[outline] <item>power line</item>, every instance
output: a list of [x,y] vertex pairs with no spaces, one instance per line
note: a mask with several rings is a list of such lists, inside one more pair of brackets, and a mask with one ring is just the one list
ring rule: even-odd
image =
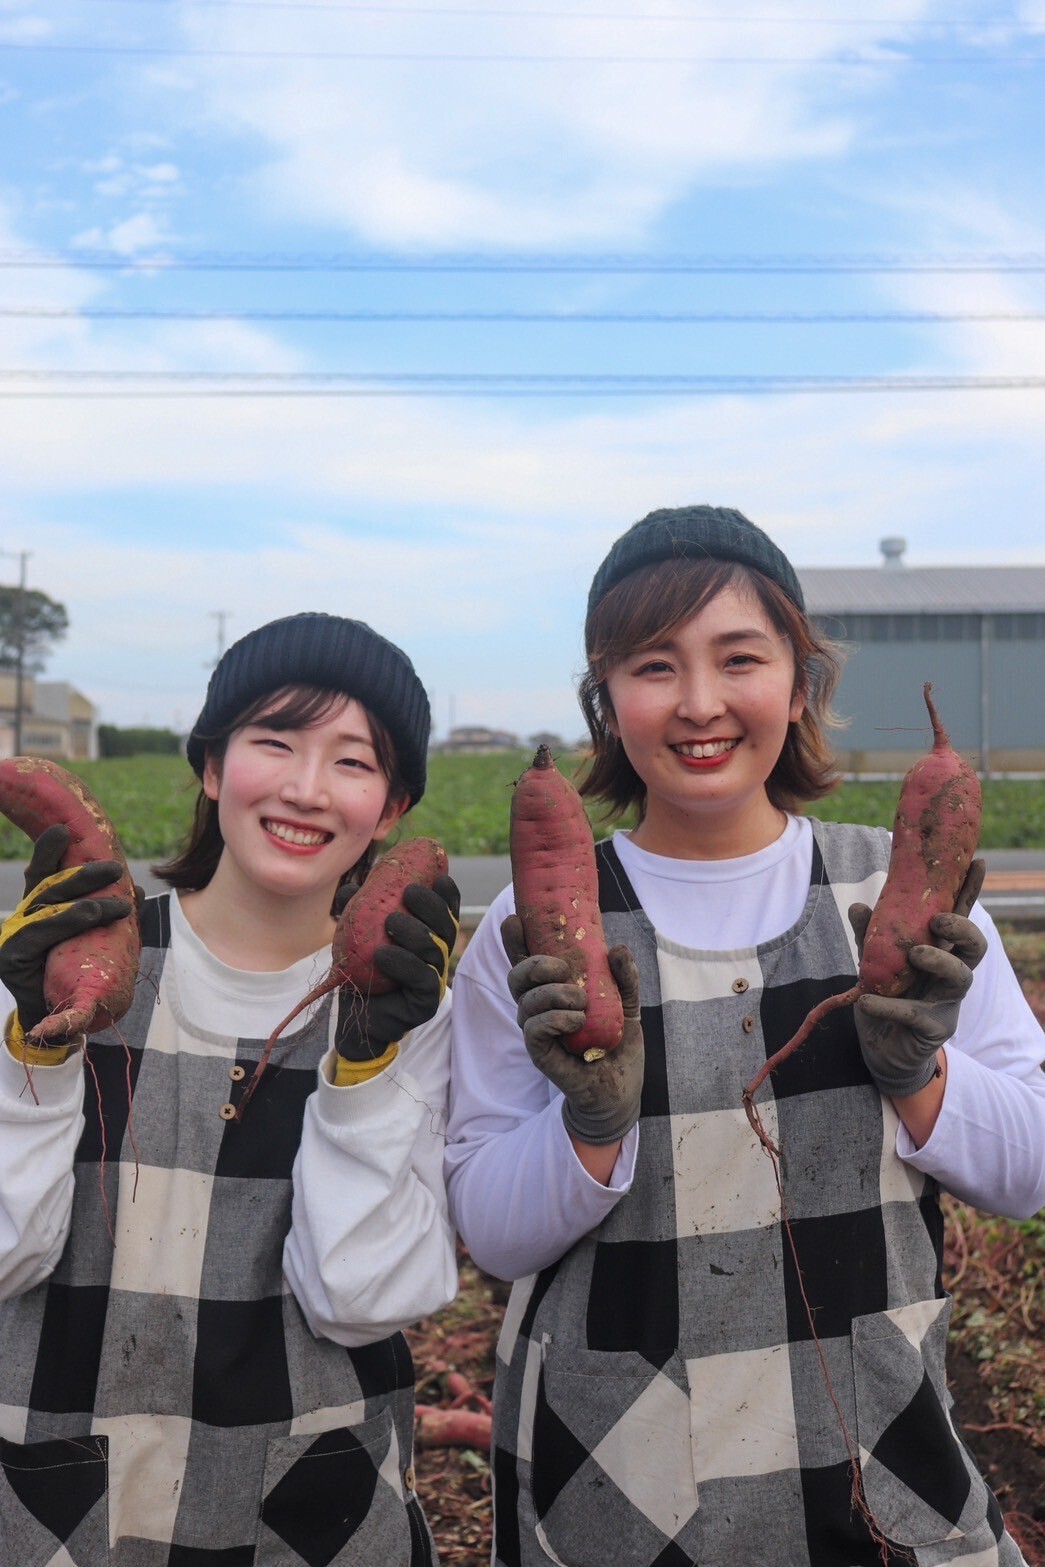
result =
[[0,307],[0,318],[46,320],[72,319],[105,321],[144,320],[183,322],[206,321],[385,324],[392,323],[504,323],[569,325],[576,324],[756,324],[760,325],[907,324],[1026,322],[1045,320],[1045,311],[937,311],[925,310],[861,311],[638,311],[523,310],[411,311],[396,310],[192,309],[188,308],[148,309],[109,307]]
[[[608,396],[619,397],[795,393],[856,393],[1027,390],[1045,390],[1045,375],[869,375],[757,375],[493,373],[315,373],[92,371],[62,372],[0,368],[0,398],[50,399],[73,398],[311,398]],[[31,384],[15,391],[3,384],[14,380]]]
[[241,49],[143,44],[93,44],[44,40],[0,41],[0,52],[55,53],[97,56],[345,62],[451,64],[534,64],[553,63],[627,65],[803,66],[833,69],[857,67],[948,65],[1004,65],[1023,67],[1045,62],[1045,54],[997,54],[939,55],[888,53],[837,56],[672,54],[662,55],[636,55],[536,53],[507,53],[356,50]]
[[[734,25],[846,25],[944,31],[983,27],[984,23],[960,18],[932,20],[916,16],[906,18],[860,17],[832,15],[788,16],[777,13],[761,14],[614,11],[588,12],[558,8],[466,7],[437,5],[429,6],[402,4],[355,4],[340,0],[193,0],[193,9],[214,8],[222,10],[253,9],[299,12],[305,10],[324,12],[379,15],[394,14],[429,16],[540,18],[563,19],[575,22],[631,20],[643,22],[687,23],[724,22]],[[182,0],[128,0],[139,7],[182,4]],[[1002,19],[1002,25],[1015,32],[1029,31],[1017,16]]]
[[995,252],[956,254],[766,254],[651,255],[614,253],[545,253],[493,256],[465,253],[435,253],[425,256],[378,253],[197,252],[136,256],[99,249],[48,253],[0,249],[0,269],[51,270],[64,268],[156,273],[166,271],[282,271],[391,273],[654,274],[751,274],[756,275],[1045,273],[1045,252]]

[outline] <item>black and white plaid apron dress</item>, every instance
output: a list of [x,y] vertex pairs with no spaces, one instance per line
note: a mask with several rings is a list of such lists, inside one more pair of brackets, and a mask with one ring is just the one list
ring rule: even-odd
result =
[[758,1101],[765,1128],[781,1150],[780,1166],[791,1235],[788,1240],[771,1161],[756,1141],[742,1107],[741,1090],[819,1000],[852,984],[856,962],[846,912],[852,901],[875,902],[888,860],[888,836],[879,830],[815,823],[811,886],[803,914],[793,929],[755,949],[698,954],[655,935],[610,842],[599,845],[600,897],[609,943],[626,942],[639,965],[647,1061],[635,1182],[602,1225],[551,1267],[515,1285],[500,1340],[495,1408],[495,1561],[503,1567],[624,1567],[882,1567],[883,1551],[852,1504],[852,1478],[843,1423],[860,1466],[863,1490],[892,1564],[923,1567],[1017,1567],[1023,1561],[951,1419],[944,1369],[949,1303],[940,1283],[942,1224],[935,1185],[895,1155],[896,1114],[867,1077],[849,1009],[828,1019],[761,1091]]
[[143,961],[134,1005],[119,1027],[89,1041],[85,1130],[78,1150],[72,1230],[52,1279],[0,1306],[0,1476],[0,1564],[4,1567],[432,1567],[435,1551],[412,1484],[414,1381],[410,1352],[401,1334],[356,1350],[314,1336],[282,1275],[282,1247],[290,1223],[291,1171],[318,1063],[327,1049],[327,1007],[294,1036],[265,1075],[241,1121],[222,1119],[221,1107],[240,1098],[265,1042],[192,1032],[181,1011],[173,967],[163,964],[169,941],[169,894],[145,904]]

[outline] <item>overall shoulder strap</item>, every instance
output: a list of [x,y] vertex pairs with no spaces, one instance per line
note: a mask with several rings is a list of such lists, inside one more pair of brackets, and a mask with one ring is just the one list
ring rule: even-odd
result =
[[141,914],[141,930],[143,947],[165,950],[170,944],[170,891],[146,899]]

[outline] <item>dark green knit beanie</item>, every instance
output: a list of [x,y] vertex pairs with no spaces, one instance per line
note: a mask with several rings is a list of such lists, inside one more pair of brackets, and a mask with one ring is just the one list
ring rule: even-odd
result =
[[753,568],[777,583],[803,612],[804,600],[799,580],[788,559],[770,538],[736,509],[697,505],[687,507],[655,510],[636,523],[615,542],[596,573],[589,594],[587,612],[589,620],[594,609],[610,589],[627,576],[642,567],[668,560],[707,558],[734,561]]
[[305,612],[268,623],[250,632],[229,647],[212,673],[203,707],[187,742],[187,757],[196,774],[202,778],[207,745],[255,701],[288,686],[311,686],[338,692],[358,701],[386,726],[394,745],[399,768],[413,806],[425,791],[430,709],[427,695],[407,655],[363,622],[316,612]]

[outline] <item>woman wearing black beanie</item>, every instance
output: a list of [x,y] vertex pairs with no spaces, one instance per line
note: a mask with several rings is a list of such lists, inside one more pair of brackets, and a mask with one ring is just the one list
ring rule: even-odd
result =
[[889,833],[805,814],[837,781],[825,727],[837,669],[835,653],[805,612],[800,580],[781,549],[736,509],[696,506],[651,512],[612,545],[591,584],[581,698],[593,745],[582,793],[631,823],[597,845],[599,904],[624,1004],[624,1037],[613,1052],[590,1064],[560,1042],[582,1022],[587,998],[560,957],[528,951],[507,888],[471,940],[455,975],[453,1087],[447,1161],[451,1213],[477,1264],[515,1283],[497,1353],[493,1470],[496,1567],[963,1567],[1019,1567],[1022,1557],[953,1423],[944,1372],[949,1303],[941,1285],[941,1185],[985,1210],[1028,1217],[1045,1202],[1045,1081],[1039,1068],[1042,1038],[987,913],[974,901],[983,862],[975,862],[953,910],[931,920],[933,943],[911,948],[917,990],[833,1013],[765,1085],[758,1108],[777,1153],[771,1161],[744,1114],[742,1090],[818,1001],[854,983],[859,940],[889,864]]
[[[0,1340],[0,1558],[6,1563],[103,1567],[429,1567],[435,1554],[412,1479],[413,1372],[402,1328],[453,1298],[457,1268],[441,1173],[448,1052],[447,972],[460,899],[450,878],[406,889],[407,912],[390,916],[375,964],[392,984],[382,995],[340,991],[316,1004],[283,1033],[248,1102],[245,1096],[270,1034],[330,966],[335,911],[366,873],[379,846],[424,791],[430,705],[407,656],[361,621],[303,613],[255,629],[229,648],[214,671],[187,752],[202,787],[187,846],[158,873],[173,889],[143,904],[143,956],[135,1000],[119,1027],[30,1061],[40,1105],[28,1102],[17,1039],[35,1023],[33,979],[0,928],[0,969],[16,1008],[0,1058]],[[49,867],[34,856],[28,904],[62,855]]]

